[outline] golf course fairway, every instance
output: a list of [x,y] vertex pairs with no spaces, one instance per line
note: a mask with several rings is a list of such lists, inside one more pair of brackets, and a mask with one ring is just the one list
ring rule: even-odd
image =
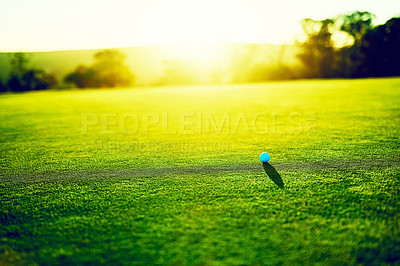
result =
[[[380,79],[291,81],[233,85],[182,86],[122,89],[100,89],[49,91],[0,95],[0,220],[0,264],[145,264],[255,265],[270,264],[380,264],[400,262],[400,140],[400,78]],[[276,186],[258,157],[263,151],[271,155],[270,166],[285,185]]]

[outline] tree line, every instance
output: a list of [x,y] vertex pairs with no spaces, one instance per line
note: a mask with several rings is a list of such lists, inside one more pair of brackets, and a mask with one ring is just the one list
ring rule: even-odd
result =
[[39,90],[43,90],[53,88],[57,86],[58,82],[54,75],[47,73],[45,70],[37,68],[32,68],[28,67],[28,60],[24,53],[14,53],[10,61],[11,67],[10,71],[9,76],[5,84],[0,81],[0,92],[11,91],[19,92],[26,91]]
[[[235,52],[223,62],[223,66],[209,66],[205,73],[196,73],[197,69],[188,62],[180,61],[164,62],[164,71],[165,75],[161,84],[182,84],[197,83],[206,80],[213,83],[240,82],[252,82],[276,79],[314,78],[352,78],[369,77],[400,76],[400,18],[393,18],[381,25],[373,26],[374,14],[367,12],[357,11],[349,14],[322,20],[303,19],[302,24],[306,38],[304,42],[298,43],[299,51],[297,57],[300,62],[300,66],[290,66],[281,61],[273,67],[266,62],[253,64],[250,58],[255,56],[239,52]],[[126,58],[124,54],[116,50],[104,50],[94,54],[94,64],[87,66],[81,64],[63,78],[64,83],[80,88],[125,87],[134,85],[135,76],[124,62]],[[8,78],[4,83],[0,82],[0,91],[22,91],[43,90],[57,87],[59,83],[54,75],[42,69],[29,67],[29,61],[26,55],[22,53],[14,53],[9,61],[11,66]],[[347,37],[347,44],[338,46],[333,37],[339,33]],[[197,78],[202,75],[202,79]]]
[[[80,65],[74,70],[64,77],[64,82],[68,84],[72,84],[76,87],[81,88],[85,88],[120,87],[133,85],[135,78],[128,66],[124,65],[125,55],[116,50],[106,50],[95,53],[94,57],[95,61],[91,66]],[[13,91],[17,92],[39,90],[44,90],[58,87],[57,79],[54,74],[48,73],[42,69],[29,67],[29,61],[26,55],[22,53],[16,53],[11,56],[10,64],[11,66],[9,76],[4,84],[0,82],[0,91]]]
[[[301,76],[307,78],[350,78],[369,77],[400,76],[400,18],[393,18],[381,25],[373,26],[374,15],[368,12],[363,12],[357,11],[351,14],[340,16],[334,19],[327,19],[318,21],[307,19],[302,22],[304,31],[307,36],[307,40],[300,44],[301,50],[298,56],[303,66]],[[351,44],[340,47],[335,46],[333,35],[341,32],[347,34],[351,41]]]
[[[269,62],[257,60],[258,54],[252,52],[252,46],[234,50],[223,62],[216,63],[205,70],[200,70],[189,60],[164,61],[164,84],[186,84],[203,82],[216,83],[231,83],[260,82],[270,80],[279,80],[313,78],[354,78],[371,77],[400,76],[400,18],[392,18],[382,25],[374,26],[373,21],[375,17],[371,12],[357,11],[352,13],[322,20],[303,19],[302,23],[305,40],[297,43],[297,52],[295,56],[300,64],[290,64],[283,59],[286,46],[282,45],[276,59]],[[338,43],[335,37],[341,36],[344,41]]]

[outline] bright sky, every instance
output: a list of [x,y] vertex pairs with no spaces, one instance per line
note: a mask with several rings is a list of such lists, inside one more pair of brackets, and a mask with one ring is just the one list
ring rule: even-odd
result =
[[0,0],[0,51],[41,51],[77,49],[127,47],[132,46],[170,44],[197,45],[222,42],[261,43],[275,44],[292,42],[300,32],[300,21],[304,18],[322,19],[357,10],[373,12],[377,17],[376,24],[382,23],[394,16],[400,16],[400,0],[338,0],[334,1],[320,0],[159,0],[6,0]]

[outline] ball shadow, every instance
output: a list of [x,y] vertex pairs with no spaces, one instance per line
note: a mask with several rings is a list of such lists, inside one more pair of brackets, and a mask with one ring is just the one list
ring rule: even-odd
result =
[[263,163],[264,170],[265,170],[267,174],[273,182],[277,185],[282,189],[284,188],[284,184],[282,179],[278,172],[275,169],[275,168],[268,163]]

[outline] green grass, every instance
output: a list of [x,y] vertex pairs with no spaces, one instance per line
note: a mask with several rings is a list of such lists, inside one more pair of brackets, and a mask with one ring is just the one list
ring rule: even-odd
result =
[[[65,91],[0,95],[1,168],[0,183],[0,263],[77,264],[87,263],[158,264],[365,264],[400,263],[400,191],[399,169],[400,79],[301,81],[221,86],[167,87],[146,89]],[[262,150],[271,153],[271,163],[286,184],[282,190],[272,182],[257,159]],[[82,122],[86,114],[99,116],[99,123],[84,128]],[[114,114],[107,119],[116,123],[102,129],[102,116],[108,113]],[[125,124],[119,120],[128,113],[137,115],[138,121],[128,118]],[[147,129],[146,120],[148,116],[160,121]],[[137,131],[129,135],[124,129],[133,129],[139,124]],[[209,118],[211,114],[219,130],[215,130]],[[228,115],[230,122],[221,123]],[[174,134],[166,130],[178,130]]]

